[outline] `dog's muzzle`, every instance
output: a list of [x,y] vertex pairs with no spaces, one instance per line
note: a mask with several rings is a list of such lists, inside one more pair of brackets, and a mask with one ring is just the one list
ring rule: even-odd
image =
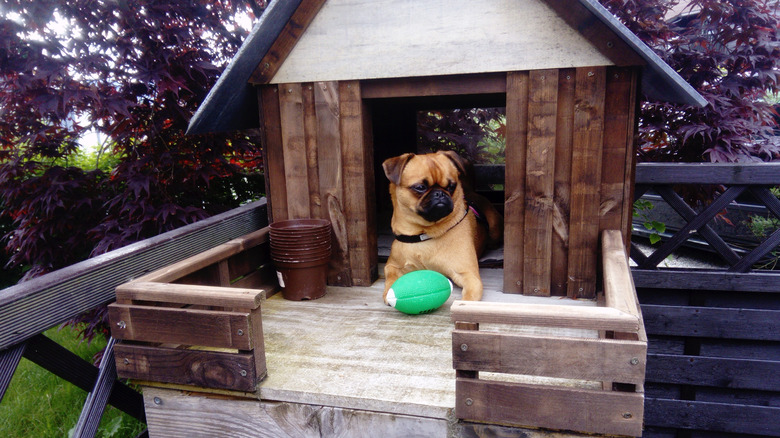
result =
[[435,189],[430,191],[424,200],[418,213],[428,222],[435,222],[449,215],[453,210],[454,206],[451,198],[447,192],[442,189]]

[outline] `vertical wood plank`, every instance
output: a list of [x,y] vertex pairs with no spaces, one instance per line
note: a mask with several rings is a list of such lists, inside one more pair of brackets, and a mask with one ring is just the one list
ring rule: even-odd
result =
[[606,67],[589,67],[576,69],[576,81],[572,164],[569,263],[568,269],[569,275],[568,296],[593,298],[595,294],[597,267],[597,253],[599,238],[599,207],[601,180],[601,166],[604,120]]
[[307,83],[302,85],[302,95],[303,113],[305,145],[308,185],[309,197],[308,195],[310,217],[315,218],[321,218],[321,206],[322,206],[319,181],[317,137],[317,122],[313,83]]
[[268,197],[270,222],[288,219],[286,185],[284,169],[284,160],[279,109],[279,103],[278,86],[262,86],[259,91],[260,97],[262,123],[261,121],[264,158],[264,170],[267,179],[266,190]]
[[345,81],[339,83],[339,93],[341,105],[341,142],[344,186],[345,190],[344,202],[349,248],[350,265],[353,285],[361,286],[370,285],[377,277],[377,243],[375,216],[373,161],[373,146],[370,129],[370,117],[362,101],[359,81]]
[[630,71],[631,79],[630,93],[628,111],[629,116],[627,121],[629,129],[626,136],[627,143],[626,148],[628,152],[626,157],[625,166],[624,193],[624,199],[627,204],[623,210],[622,227],[625,247],[629,252],[631,247],[631,234],[633,217],[634,183],[636,171],[637,154],[636,143],[636,135],[638,123],[638,115],[640,102],[637,98],[637,94],[639,89],[640,75],[639,69],[635,68]]
[[552,254],[551,295],[562,296],[567,294],[568,274],[569,216],[570,211],[571,169],[573,133],[575,74],[575,69],[563,69],[559,71],[556,149],[555,155],[553,221]]
[[551,275],[553,206],[558,80],[558,70],[538,70],[529,72],[528,115],[528,137],[526,163],[526,198],[524,239],[524,278],[523,295],[549,296]]
[[504,233],[504,271],[503,292],[508,293],[521,293],[523,289],[523,265],[524,243],[522,237],[524,231],[525,209],[525,184],[528,108],[528,72],[508,72],[507,77],[506,108],[506,145],[505,188]]
[[284,155],[284,169],[287,192],[288,216],[293,219],[310,217],[308,172],[307,165],[302,88],[302,84],[281,84],[279,90],[281,130]]
[[630,208],[631,200],[626,197],[626,179],[627,175],[626,162],[629,154],[633,153],[633,104],[632,100],[633,76],[630,68],[611,68],[607,70],[604,127],[604,137],[602,157],[602,167],[600,213],[600,230],[619,230],[624,233],[629,231],[624,229],[625,208]]
[[331,221],[333,231],[332,242],[333,247],[327,282],[332,285],[351,286],[351,274],[349,260],[348,241],[344,208],[344,196],[342,172],[340,117],[340,106],[337,82],[321,82],[314,84],[314,95],[317,123],[317,147],[318,153],[320,194],[322,202],[320,216]]

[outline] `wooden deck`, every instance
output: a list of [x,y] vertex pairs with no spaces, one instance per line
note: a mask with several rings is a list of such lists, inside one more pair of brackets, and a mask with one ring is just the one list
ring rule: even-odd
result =
[[[455,423],[453,411],[455,404],[455,372],[452,365],[452,323],[449,309],[453,300],[460,297],[460,289],[456,288],[449,302],[433,313],[422,315],[405,315],[382,303],[383,278],[368,287],[329,287],[326,295],[318,300],[298,302],[284,300],[278,293],[262,304],[262,312],[268,374],[256,394],[243,394],[244,398],[208,395],[194,397],[178,390],[146,387],[144,391],[149,429],[152,436],[210,436],[207,425],[212,422],[219,432],[239,436],[302,436],[337,433],[341,436],[364,436],[369,426],[373,436],[451,436],[464,427]],[[503,280],[501,270],[482,270],[486,301],[505,301],[584,306],[595,306],[593,301],[503,294],[497,291]],[[530,436],[550,436],[548,432],[533,432]],[[575,385],[588,385],[588,382],[571,381]],[[537,329],[550,334],[553,329]]]

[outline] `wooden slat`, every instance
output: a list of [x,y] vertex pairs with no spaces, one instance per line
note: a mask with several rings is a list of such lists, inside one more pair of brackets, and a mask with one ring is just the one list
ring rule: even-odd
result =
[[343,168],[343,183],[345,188],[344,207],[349,245],[350,266],[353,285],[368,286],[377,278],[377,242],[375,216],[373,157],[373,143],[370,130],[370,118],[361,97],[360,83],[356,81],[339,82],[339,93],[341,105],[341,148]]
[[[540,70],[529,72],[528,115],[528,135],[526,159],[525,208],[523,270],[523,295],[550,296],[554,180],[558,79],[558,70]],[[509,241],[511,245],[518,237]]]
[[302,0],[300,4],[260,62],[250,78],[250,82],[258,84],[263,84],[267,83],[272,79],[299,39],[326,0]]
[[552,268],[550,289],[551,295],[562,296],[567,294],[568,286],[568,257],[571,180],[571,162],[573,143],[573,124],[575,101],[575,69],[561,69],[559,73],[558,86],[558,102],[556,128],[556,135],[554,181],[553,226],[551,264]]
[[315,218],[321,218],[322,199],[320,194],[318,148],[317,144],[318,138],[317,130],[318,126],[316,111],[314,89],[314,84],[308,83],[302,85],[302,102],[305,139],[305,153],[309,194],[308,194],[310,217]]
[[307,218],[311,216],[309,197],[309,187],[306,148],[306,137],[304,119],[302,88],[302,84],[280,84],[279,89],[280,119],[284,158],[284,167],[288,214],[289,219]]
[[687,355],[649,354],[647,360],[647,374],[646,378],[647,382],[667,383],[737,389],[749,389],[765,391],[780,391],[780,379],[775,378],[780,374],[780,360],[759,360],[693,356]]
[[509,324],[550,327],[575,328],[597,330],[609,330],[623,332],[636,332],[639,328],[639,323],[636,317],[618,310],[604,307],[590,307],[531,304],[498,303],[462,301],[454,301],[451,310],[451,317],[453,322],[464,322]]
[[365,99],[381,98],[462,95],[505,93],[507,89],[506,74],[502,73],[488,73],[476,75],[460,75],[425,77],[417,77],[398,79],[378,79],[361,81],[361,87]]
[[729,308],[688,307],[642,304],[642,309],[645,325],[649,334],[678,336],[707,337],[726,339],[735,339],[780,341],[780,310],[764,310]]
[[24,342],[0,351],[0,402],[1,402],[22,357],[26,345]]
[[270,206],[269,221],[279,221],[288,219],[287,197],[285,175],[284,154],[281,127],[280,114],[279,88],[274,84],[273,86],[263,86],[259,88],[259,96],[261,111],[262,140],[265,177],[267,181],[266,189]]
[[253,348],[248,313],[221,311],[167,308],[133,305],[111,304],[109,308],[109,318],[112,329],[112,336],[121,340],[166,343],[249,350]]
[[780,407],[718,403],[695,401],[648,398],[645,407],[645,417],[646,425],[650,426],[700,430],[714,432],[722,432],[740,434],[751,434],[759,436],[780,436],[780,430],[777,426],[780,415]]
[[180,284],[145,282],[131,282],[117,288],[117,300],[134,300],[195,305],[214,306],[228,308],[256,309],[266,297],[266,292],[262,290],[206,286],[197,286]]
[[598,67],[592,68],[577,68],[576,73],[576,106],[574,116],[574,141],[572,159],[572,166],[569,241],[569,259],[568,268],[569,282],[567,295],[571,297],[586,297],[591,298],[595,296],[597,267],[597,253],[599,234],[599,196],[601,180],[601,167],[604,118],[606,68]]
[[625,222],[632,209],[632,202],[627,191],[632,184],[630,171],[631,157],[634,152],[634,108],[636,103],[634,100],[636,84],[634,71],[629,68],[608,68],[606,79],[606,91],[604,125],[604,141],[602,153],[602,166],[600,212],[600,230],[614,229],[619,230],[625,235],[630,232],[630,222]]
[[616,382],[641,384],[644,380],[645,370],[646,343],[634,341],[534,336],[473,331],[455,330],[453,334],[453,363],[455,369],[554,377],[581,380],[608,380]]
[[456,416],[461,419],[556,429],[584,431],[595,433],[641,436],[642,432],[643,406],[643,395],[634,393],[603,391],[536,385],[487,381],[457,378],[456,383]]
[[328,276],[328,284],[343,286],[352,286],[349,259],[349,248],[344,209],[344,196],[341,149],[340,112],[340,106],[337,82],[320,82],[314,84],[314,94],[317,123],[317,145],[318,151],[320,196],[322,201],[320,216],[331,221],[332,227],[332,253]]
[[621,232],[617,230],[605,230],[602,234],[603,287],[607,306],[635,316],[641,318],[639,307],[625,249],[623,243],[623,237]]
[[264,370],[257,374],[252,353],[232,353],[209,351],[180,349],[128,344],[118,344],[115,349],[116,360],[118,373],[122,378],[161,382],[253,392],[257,383],[264,376]]
[[117,380],[116,364],[114,358],[115,354],[114,349],[116,342],[114,338],[110,338],[104,350],[98,374],[93,388],[87,397],[79,418],[73,429],[72,437],[94,437],[96,433],[113,387]]
[[506,121],[506,151],[504,221],[504,271],[503,292],[508,293],[521,293],[523,289],[523,266],[524,246],[523,239],[517,238],[524,234],[525,206],[525,182],[527,133],[528,125],[528,72],[509,72],[507,76]]
[[678,270],[671,269],[658,270],[654,269],[650,270],[632,268],[632,275],[637,286],[644,288],[677,289],[718,290],[723,291],[746,292],[780,293],[780,288],[776,287],[780,282],[780,273],[774,272],[733,273],[729,272],[706,271],[686,269]]
[[742,164],[722,163],[643,163],[637,166],[636,184],[720,184],[731,185],[744,184],[767,185],[777,185],[780,172],[780,163],[748,163]]

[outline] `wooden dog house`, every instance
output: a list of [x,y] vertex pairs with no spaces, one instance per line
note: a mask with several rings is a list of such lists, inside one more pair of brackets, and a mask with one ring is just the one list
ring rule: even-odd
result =
[[[311,302],[288,302],[272,294],[277,286],[268,260],[265,229],[121,286],[110,314],[114,337],[122,340],[116,355],[118,375],[143,381],[149,431],[160,436],[301,436],[345,433],[350,436],[471,436],[537,433],[504,425],[637,436],[642,434],[644,366],[647,342],[625,252],[631,224],[634,131],[639,90],[654,98],[703,106],[705,100],[594,0],[419,0],[277,0],[272,3],[191,122],[190,134],[261,127],[270,221],[291,218],[327,218],[334,224],[334,250],[327,296]],[[382,304],[378,251],[377,198],[383,197],[381,161],[413,149],[414,111],[433,105],[506,106],[505,235],[503,269],[482,273],[486,296],[481,303],[456,301],[425,317],[406,316]],[[603,300],[559,300],[549,295],[591,298],[603,295]]]
[[409,108],[440,104],[505,106],[507,115],[505,189],[504,293],[593,297],[596,289],[596,255],[600,230],[619,229],[628,237],[631,228],[633,149],[639,88],[652,98],[701,105],[704,99],[594,0],[582,1],[536,0],[425,1],[397,0],[354,2],[338,0],[274,1],[191,122],[190,133],[262,127],[270,215],[273,220],[310,217],[331,219],[338,248],[328,282],[335,285],[370,285],[377,277],[376,198],[386,197],[381,160],[409,150]]

